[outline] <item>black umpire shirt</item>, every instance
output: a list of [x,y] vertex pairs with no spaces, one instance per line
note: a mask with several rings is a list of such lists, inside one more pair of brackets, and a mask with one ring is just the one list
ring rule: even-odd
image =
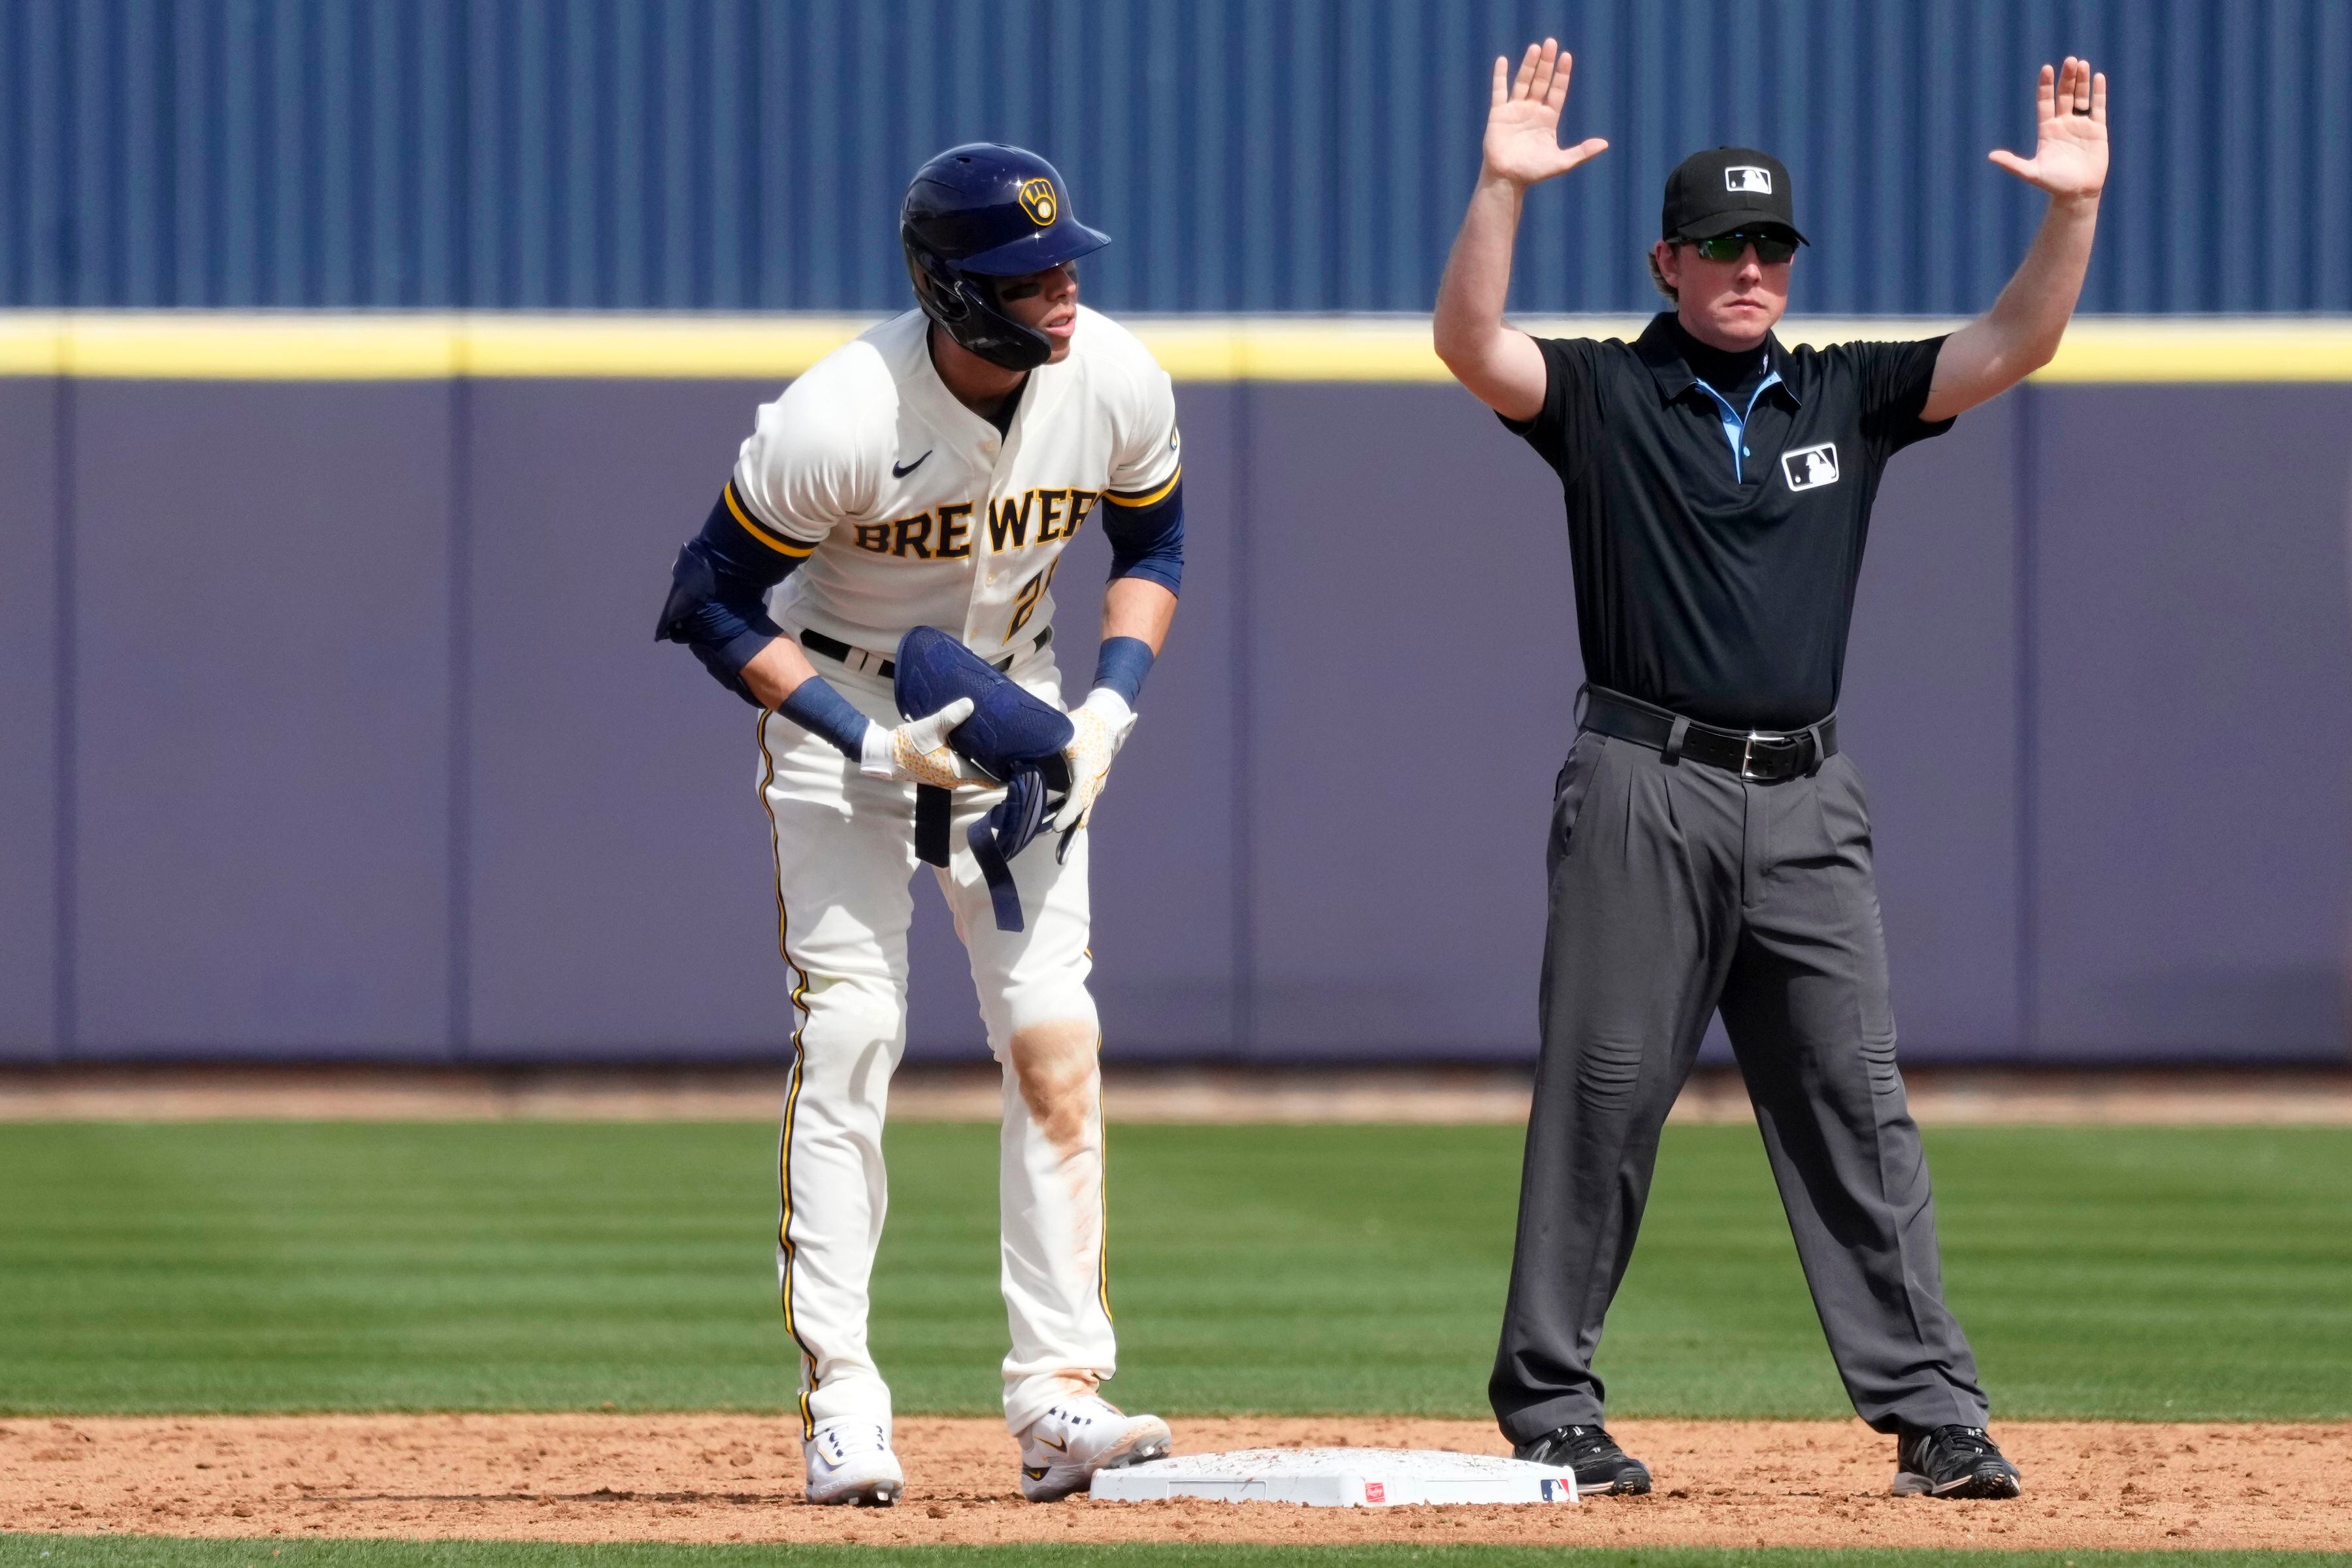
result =
[[1529,424],[1507,421],[1560,475],[1566,503],[1581,652],[1590,681],[1706,723],[1744,730],[1793,730],[1834,711],[1873,498],[1886,459],[1905,446],[1951,427],[1920,419],[1942,339],[1790,349],[1768,337],[1761,384],[1714,389],[1691,364],[1709,358],[1670,313],[1659,314],[1637,341],[1538,340],[1549,370],[1545,406]]

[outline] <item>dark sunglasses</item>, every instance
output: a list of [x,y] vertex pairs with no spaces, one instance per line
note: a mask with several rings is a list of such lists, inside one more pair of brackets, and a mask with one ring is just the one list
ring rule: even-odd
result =
[[1797,242],[1787,235],[1740,230],[1732,233],[1689,242],[1703,258],[1720,263],[1738,261],[1748,246],[1753,245],[1759,263],[1778,264],[1790,261],[1797,247]]

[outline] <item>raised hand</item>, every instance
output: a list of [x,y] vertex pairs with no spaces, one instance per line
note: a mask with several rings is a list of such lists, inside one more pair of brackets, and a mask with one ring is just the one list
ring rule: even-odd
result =
[[1570,82],[1573,57],[1559,48],[1556,39],[1547,38],[1540,45],[1529,44],[1514,79],[1506,57],[1495,61],[1490,112],[1483,142],[1484,168],[1488,174],[1524,187],[1556,176],[1601,153],[1609,143],[1596,137],[1567,149],[1559,144],[1559,121]]
[[2046,64],[2040,71],[2037,98],[2037,147],[2031,160],[2000,149],[1989,153],[1990,161],[2057,198],[2095,197],[2102,190],[2108,166],[2106,120],[2106,79],[2103,73],[2095,74],[2088,60],[2069,56],[2055,72]]

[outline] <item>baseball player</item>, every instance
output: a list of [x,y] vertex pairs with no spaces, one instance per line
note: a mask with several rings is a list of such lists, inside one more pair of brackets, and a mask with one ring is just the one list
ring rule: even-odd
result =
[[[1171,1432],[1158,1416],[1123,1415],[1097,1393],[1117,1363],[1108,1289],[1097,1011],[1088,991],[1087,814],[1134,720],[1134,705],[1174,612],[1183,552],[1180,450],[1170,378],[1129,332],[1079,304],[1076,260],[1109,241],[1075,218],[1065,183],[1047,161],[1018,147],[971,143],[944,151],[919,170],[905,196],[901,237],[918,304],[825,357],[763,407],[700,534],[680,552],[659,635],[688,645],[719,681],[759,708],[760,789],[771,825],[780,940],[799,1024],[780,1141],[777,1265],[784,1322],[797,1346],[808,1499],[888,1506],[902,1489],[888,1390],[867,1349],[868,1279],[887,1207],[882,1135],[887,1084],[903,1050],[918,785],[951,792],[955,850],[937,874],[969,956],[991,1050],[1003,1069],[1000,1187],[1003,1286],[1012,1340],[1003,1368],[1004,1416],[1021,1445],[1023,1495],[1045,1502],[1083,1489],[1095,1471],[1165,1454]],[[949,742],[970,700],[904,721],[893,707],[894,649],[918,626],[945,631],[1032,694],[1060,706],[1052,586],[1062,552],[1089,524],[1102,528],[1114,552],[1094,683],[1070,716],[1066,789],[1047,837],[1010,862],[1022,915],[1006,930],[965,839],[1003,797]]]
[[1852,1401],[1869,1426],[1896,1436],[1896,1493],[2012,1498],[2021,1479],[1985,1431],[1989,1408],[1966,1338],[1944,1302],[1928,1175],[1898,1071],[1868,816],[1858,773],[1839,748],[1834,710],[1872,500],[1885,462],[2052,359],[2084,283],[2107,163],[2105,79],[2074,58],[2040,73],[2036,154],[1991,159],[2049,194],[2048,214],[2014,277],[1988,312],[1946,338],[1790,351],[1774,337],[1800,246],[1788,170],[1768,153],[1725,147],[1692,155],[1670,175],[1650,269],[1671,304],[1636,341],[1536,340],[1502,321],[1516,229],[1526,188],[1601,153],[1603,141],[1558,145],[1571,58],[1550,40],[1496,67],[1481,174],[1440,289],[1434,345],[1454,374],[1556,469],[1566,500],[1585,687],[1580,731],[1557,784],[1548,857],[1550,907],[1541,996],[1542,1045],[1528,1133],[1511,1285],[1489,1393],[1519,1457],[1571,1465],[1586,1490],[1646,1493],[1651,1475],[1607,1434],[1593,1352],[1637,1235],[1662,1125],[1718,1008],[1740,1063],[1821,1321]]

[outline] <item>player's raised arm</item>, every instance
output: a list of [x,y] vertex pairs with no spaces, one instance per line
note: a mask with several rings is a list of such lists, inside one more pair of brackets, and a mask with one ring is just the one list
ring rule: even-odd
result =
[[1509,419],[1529,420],[1541,411],[1548,384],[1545,362],[1533,339],[1503,322],[1515,238],[1527,187],[1570,170],[1604,151],[1608,142],[1596,137],[1566,149],[1558,144],[1559,124],[1571,73],[1572,58],[1550,38],[1528,47],[1514,78],[1504,57],[1495,61],[1490,112],[1482,146],[1482,168],[1441,283],[1433,318],[1434,350],[1456,378],[1483,402]]
[[2053,358],[2084,281],[2108,161],[2105,78],[2086,60],[2070,57],[2055,71],[2046,65],[2041,68],[2037,97],[2037,146],[2031,160],[2000,149],[1989,153],[1990,161],[2049,194],[2050,203],[2042,225],[2021,264],[1990,309],[1943,343],[1922,417],[1930,421],[1948,419],[2003,392]]

